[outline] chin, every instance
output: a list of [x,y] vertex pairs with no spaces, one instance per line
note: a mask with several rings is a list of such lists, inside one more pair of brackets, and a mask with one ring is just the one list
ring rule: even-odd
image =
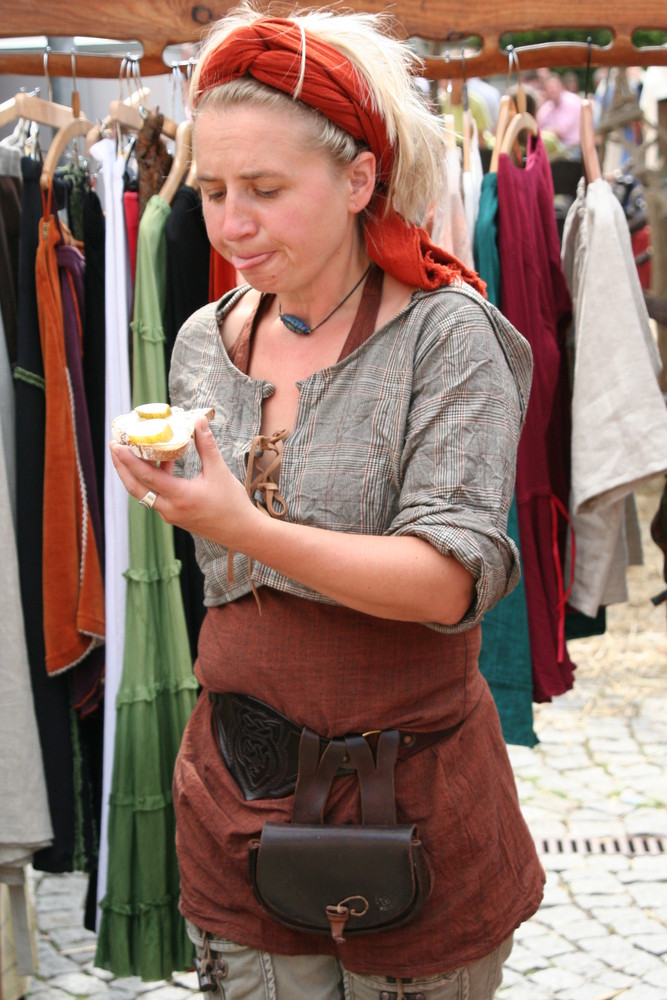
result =
[[260,293],[272,294],[276,293],[276,282],[271,278],[265,278],[255,274],[251,270],[248,274],[238,269],[237,273],[245,284],[249,285]]

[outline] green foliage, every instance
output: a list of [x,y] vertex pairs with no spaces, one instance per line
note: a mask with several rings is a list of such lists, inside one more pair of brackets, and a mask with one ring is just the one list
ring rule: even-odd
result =
[[635,46],[639,48],[650,46],[658,47],[667,45],[667,31],[661,30],[638,30],[633,33],[632,40]]
[[[517,32],[509,32],[502,35],[500,39],[500,46],[505,48],[512,44],[516,49],[524,46],[548,43],[557,41],[564,42],[586,42],[590,36],[593,45],[605,47],[612,43],[613,37],[611,30],[602,28],[603,29],[566,29]],[[656,31],[649,34],[658,34]]]

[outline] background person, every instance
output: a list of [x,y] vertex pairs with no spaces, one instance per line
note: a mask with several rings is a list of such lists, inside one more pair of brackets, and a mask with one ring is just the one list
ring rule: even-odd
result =
[[579,146],[580,134],[581,99],[578,94],[573,93],[565,88],[562,78],[556,74],[551,74],[544,83],[544,99],[537,111],[537,120],[542,130],[553,133],[566,149],[571,149]]

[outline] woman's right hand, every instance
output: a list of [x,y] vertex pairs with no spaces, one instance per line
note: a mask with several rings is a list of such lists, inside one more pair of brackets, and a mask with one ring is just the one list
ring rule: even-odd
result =
[[110,442],[110,450],[113,464],[127,491],[138,501],[150,490],[158,496],[152,508],[168,523],[176,525],[194,534],[211,540],[228,548],[243,551],[245,542],[252,534],[257,517],[262,516],[251,502],[242,483],[232,474],[221,455],[206,418],[200,418],[196,425],[194,441],[201,460],[202,468],[200,473],[191,480],[173,476],[173,462],[165,462],[158,466],[135,456],[129,447]]

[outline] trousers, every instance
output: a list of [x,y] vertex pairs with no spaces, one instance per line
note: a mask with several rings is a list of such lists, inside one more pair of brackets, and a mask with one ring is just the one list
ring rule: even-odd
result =
[[[513,935],[507,939],[489,955],[464,967],[424,977],[398,980],[394,978],[353,973],[346,969],[336,957],[315,955],[288,956],[268,953],[223,939],[208,936],[208,942],[213,962],[213,977],[218,983],[217,991],[210,994],[212,1000],[492,1000],[502,981],[502,968],[512,949]],[[200,958],[204,942],[202,932],[190,921],[186,921],[188,934]]]

